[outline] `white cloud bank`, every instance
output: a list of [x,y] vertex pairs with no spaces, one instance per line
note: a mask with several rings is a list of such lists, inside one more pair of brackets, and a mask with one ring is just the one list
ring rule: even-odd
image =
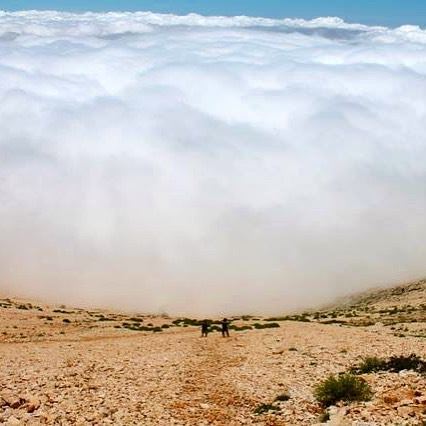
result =
[[175,313],[281,312],[287,309],[326,302],[332,297],[374,285],[419,277],[426,273],[426,31],[412,25],[394,29],[348,24],[336,18],[320,18],[312,21],[160,15],[147,13],[69,14],[53,12],[0,13],[0,291],[61,301]]

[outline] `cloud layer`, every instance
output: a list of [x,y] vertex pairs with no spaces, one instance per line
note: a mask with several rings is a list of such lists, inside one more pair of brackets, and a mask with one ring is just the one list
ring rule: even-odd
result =
[[69,14],[54,12],[0,13],[0,291],[65,302],[174,313],[211,314],[246,312],[275,312],[327,302],[330,298],[376,285],[424,276],[426,259],[426,31],[410,25],[394,29],[348,24],[337,18],[320,18],[312,21],[160,15],[148,13]]

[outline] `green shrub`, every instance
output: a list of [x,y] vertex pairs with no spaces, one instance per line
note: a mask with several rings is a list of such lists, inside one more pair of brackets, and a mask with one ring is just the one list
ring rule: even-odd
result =
[[18,305],[17,308],[18,309],[25,310],[29,310],[30,308],[26,305],[20,304],[22,305]]
[[270,411],[280,411],[280,408],[271,404],[261,404],[255,409],[254,413],[257,414],[262,414],[266,413]]
[[290,397],[287,393],[283,393],[283,394],[278,395],[275,399],[274,401],[277,402],[277,401],[284,402],[289,400],[290,398]]
[[421,374],[426,374],[426,361],[422,360],[419,356],[412,354],[408,356],[393,356],[386,360],[375,357],[367,357],[357,366],[351,368],[349,372],[356,374],[360,374],[383,371],[399,372],[403,370],[410,370],[415,371]]
[[248,321],[253,317],[249,315],[248,315],[244,315],[240,318],[244,321]]
[[352,401],[366,401],[371,399],[372,393],[370,386],[363,379],[348,373],[335,376],[331,375],[326,380],[322,382],[315,388],[314,393],[315,398],[324,406],[328,406],[333,405],[339,401],[351,402]]
[[[140,323],[133,323],[123,322],[122,324],[122,328],[128,329],[134,331],[154,331],[154,327],[150,327],[148,326],[144,326]],[[155,327],[156,328],[161,328],[159,327]]]
[[289,317],[287,316],[283,316],[285,317],[275,317],[265,318],[264,321],[269,322],[283,321],[288,320]]
[[256,329],[261,329],[274,328],[278,328],[281,326],[278,323],[274,322],[270,323],[263,324],[257,323],[256,323],[252,326]]
[[202,322],[198,320],[195,319],[185,318],[182,320],[183,324],[185,324],[191,326],[200,326]]
[[348,322],[343,320],[331,319],[332,320],[327,320],[320,322],[323,324],[348,324]]
[[325,411],[319,416],[318,421],[321,423],[325,423],[329,421],[330,419],[330,415],[328,411]]
[[377,357],[365,357],[359,365],[350,369],[350,372],[356,374],[362,374],[375,372],[383,370],[385,367],[386,362],[384,360]]
[[426,361],[422,360],[418,355],[412,354],[408,356],[394,356],[389,359],[386,363],[386,370],[394,372],[398,372],[404,370],[411,370],[416,371],[423,374],[426,374]]
[[[233,325],[229,326],[229,329],[236,331],[252,330],[252,327],[248,325],[240,326]],[[221,331],[221,329],[220,327],[216,327],[220,330],[217,331]],[[214,326],[211,328],[215,327],[217,326]]]
[[309,322],[311,321],[308,317],[304,316],[299,316],[297,320],[301,322]]

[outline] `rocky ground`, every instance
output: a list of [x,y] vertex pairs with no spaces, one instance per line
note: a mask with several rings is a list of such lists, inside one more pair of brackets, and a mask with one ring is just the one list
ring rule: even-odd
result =
[[50,306],[13,299],[0,299],[0,422],[12,425],[26,424],[201,425],[311,425],[323,422],[336,425],[426,425],[426,377],[417,371],[405,370],[397,372],[384,371],[362,374],[373,390],[372,400],[364,402],[339,403],[326,409],[314,398],[314,387],[331,374],[344,372],[368,356],[385,357],[414,354],[426,360],[426,280],[407,285],[356,296],[326,309],[273,318],[233,317],[231,338],[222,338],[216,330],[206,338],[200,338],[196,320],[119,313],[101,310],[89,310]]

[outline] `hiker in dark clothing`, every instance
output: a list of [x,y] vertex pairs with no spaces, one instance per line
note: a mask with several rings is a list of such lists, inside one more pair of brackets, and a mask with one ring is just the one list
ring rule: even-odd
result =
[[227,318],[224,318],[221,323],[221,328],[222,336],[225,337],[229,337],[229,320],[228,322]]
[[207,337],[209,330],[209,325],[207,321],[205,319],[201,324],[201,337]]

